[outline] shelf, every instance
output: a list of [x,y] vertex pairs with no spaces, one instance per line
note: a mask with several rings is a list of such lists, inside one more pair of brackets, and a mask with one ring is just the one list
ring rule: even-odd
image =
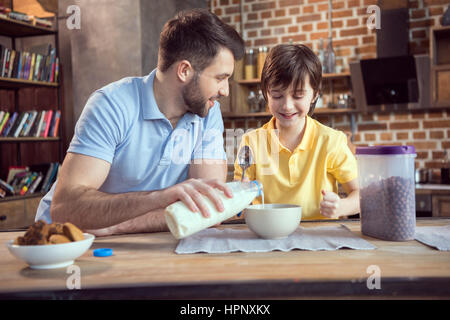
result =
[[[350,77],[350,72],[345,72],[341,73],[331,73],[327,74],[327,73],[322,74],[322,79],[331,79],[329,80],[335,79],[346,78]],[[260,83],[260,79],[256,78],[254,79],[246,79],[234,80],[235,82],[239,84],[256,85]]]
[[38,142],[58,141],[61,139],[58,137],[46,137],[48,138],[40,137],[20,137],[16,138],[6,137],[0,137],[0,142]]
[[59,83],[40,81],[25,80],[23,79],[8,78],[0,77],[0,88],[7,89],[21,88],[24,87],[35,86],[52,87],[57,88],[59,85]]
[[44,27],[34,26],[28,23],[8,18],[0,17],[0,35],[4,36],[13,37],[19,37],[38,36],[45,35],[56,34],[56,30]]
[[22,196],[18,195],[10,196],[8,196],[4,198],[0,198],[0,202],[12,201],[19,200],[23,200],[33,198],[37,198],[44,197],[46,193],[40,192],[35,192],[37,193],[30,194],[26,194]]
[[[272,114],[268,112],[264,112],[244,113],[239,113],[225,112],[223,113],[222,114],[223,118],[229,119],[234,118],[243,118],[264,117],[272,117]],[[314,110],[314,114],[312,115],[317,115],[319,114],[324,115],[347,114],[353,114],[358,113],[358,111],[354,109],[346,109],[322,108],[318,108]]]

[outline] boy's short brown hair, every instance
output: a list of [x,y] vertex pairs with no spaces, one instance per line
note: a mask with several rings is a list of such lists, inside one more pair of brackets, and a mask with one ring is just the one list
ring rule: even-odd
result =
[[[320,61],[313,51],[303,44],[295,45],[282,44],[276,46],[271,49],[265,61],[262,72],[261,83],[262,92],[267,102],[267,94],[269,89],[280,86],[282,90],[286,90],[292,83],[295,88],[303,88],[305,83],[306,76],[309,76],[309,81],[314,93],[314,97],[321,92],[322,66]],[[312,115],[314,110],[317,98],[311,105],[308,115]]]

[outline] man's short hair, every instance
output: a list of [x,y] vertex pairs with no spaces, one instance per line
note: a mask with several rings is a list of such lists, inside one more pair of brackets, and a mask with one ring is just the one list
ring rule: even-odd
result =
[[[303,89],[307,75],[309,77],[309,81],[315,95],[320,93],[322,78],[322,66],[320,60],[310,48],[302,44],[296,45],[281,44],[274,47],[270,50],[267,57],[262,71],[261,84],[262,93],[267,102],[267,93],[271,88],[278,87],[285,90],[292,84],[295,90],[300,86]],[[316,99],[312,104],[308,113],[311,117],[315,108]]]
[[210,64],[217,54],[222,48],[228,48],[232,53],[235,60],[241,59],[245,52],[245,47],[244,42],[237,32],[230,26],[221,21],[216,15],[205,9],[191,9],[180,12],[165,24],[160,36],[159,53],[159,59],[158,66],[160,70],[164,72],[177,61],[188,60],[196,71],[200,72]]

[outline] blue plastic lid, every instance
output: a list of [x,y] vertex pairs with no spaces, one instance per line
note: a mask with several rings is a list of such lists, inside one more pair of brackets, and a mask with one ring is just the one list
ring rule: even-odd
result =
[[93,250],[93,255],[97,257],[107,257],[112,255],[113,251],[112,249],[108,248],[101,248]]
[[393,155],[412,154],[416,154],[414,146],[373,146],[369,147],[357,147],[356,150],[356,155]]
[[259,182],[256,180],[250,181],[255,184],[258,188],[258,190],[259,192],[257,197],[261,196],[262,192],[262,189]]

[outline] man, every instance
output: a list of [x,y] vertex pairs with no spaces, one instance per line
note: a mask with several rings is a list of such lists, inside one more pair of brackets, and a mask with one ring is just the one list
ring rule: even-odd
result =
[[145,77],[126,78],[105,86],[91,95],[76,125],[75,133],[58,176],[58,180],[39,205],[36,220],[70,222],[99,236],[121,233],[166,231],[164,208],[172,203],[181,200],[193,211],[206,217],[210,214],[200,196],[205,195],[214,203],[219,211],[223,210],[222,202],[212,189],[217,188],[231,198],[231,190],[225,185],[226,171],[226,157],[223,147],[223,123],[217,99],[229,93],[228,79],[233,72],[235,59],[240,59],[244,53],[244,43],[236,31],[207,10],[194,9],[182,12],[166,23],[161,34],[157,68]]

